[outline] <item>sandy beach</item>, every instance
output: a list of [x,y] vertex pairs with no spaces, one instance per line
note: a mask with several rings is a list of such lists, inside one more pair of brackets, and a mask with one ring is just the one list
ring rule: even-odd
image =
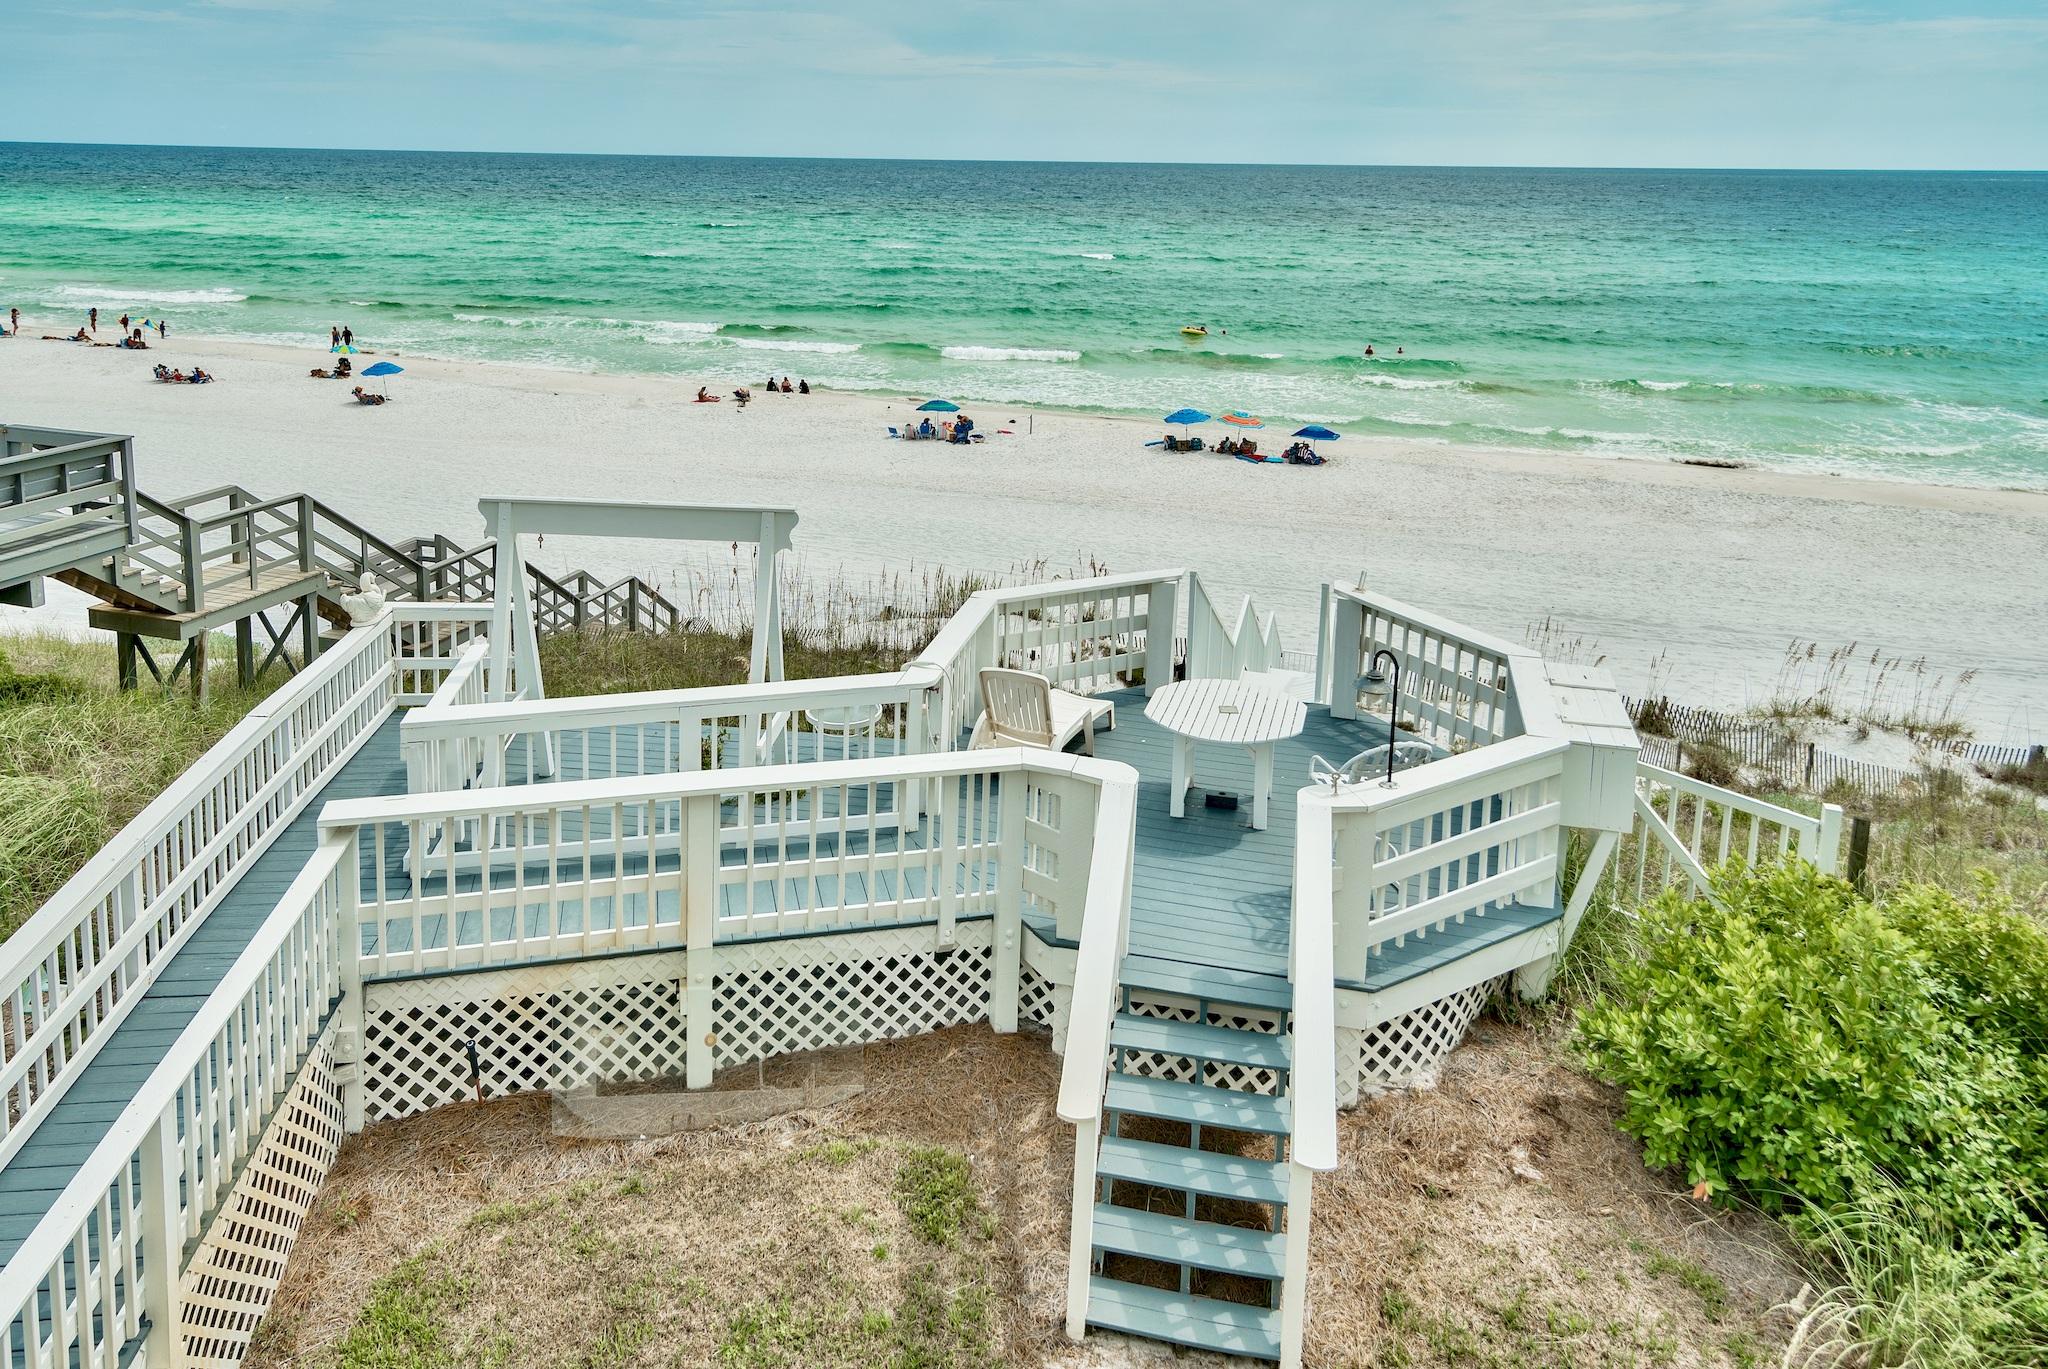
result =
[[[796,539],[806,573],[862,576],[911,564],[988,571],[1041,560],[1059,568],[1098,561],[1116,571],[1191,566],[1231,605],[1245,592],[1278,616],[1290,645],[1311,649],[1317,583],[1356,575],[1394,595],[1517,639],[1548,618],[1556,640],[1578,638],[1632,691],[1653,687],[1698,704],[1739,707],[1768,695],[1794,639],[1926,660],[1929,673],[1975,672],[1959,703],[1983,740],[2014,744],[2048,735],[2048,642],[2039,625],[2048,597],[2048,494],[1888,483],[1367,439],[1326,445],[1327,467],[1254,466],[1213,455],[1170,455],[1142,444],[1160,434],[1157,422],[995,405],[966,406],[990,440],[971,448],[889,442],[884,428],[905,423],[915,399],[832,393],[692,404],[699,378],[602,375],[403,357],[386,406],[357,406],[344,384],[306,378],[327,351],[179,336],[140,354],[37,340],[59,324],[25,317],[24,338],[0,340],[0,421],[133,433],[143,488],[167,498],[232,481],[268,495],[307,490],[386,536],[479,534],[478,496],[501,494],[794,505],[802,516]],[[701,546],[550,541],[537,561],[674,582],[707,561]],[[154,362],[213,370],[220,383],[199,388],[151,383]],[[82,621],[82,598],[57,587],[37,620]],[[1285,447],[1285,429],[1266,429],[1261,446]]]

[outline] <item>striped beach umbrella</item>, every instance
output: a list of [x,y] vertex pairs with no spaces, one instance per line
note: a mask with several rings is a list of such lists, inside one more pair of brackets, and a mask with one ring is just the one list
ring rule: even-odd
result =
[[1260,428],[1264,426],[1262,420],[1244,410],[1233,410],[1221,415],[1221,422],[1243,428]]

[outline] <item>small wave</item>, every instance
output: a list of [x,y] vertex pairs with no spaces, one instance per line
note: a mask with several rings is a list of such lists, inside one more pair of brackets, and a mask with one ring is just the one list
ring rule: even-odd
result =
[[1117,259],[1115,254],[1106,252],[1081,252],[1080,256],[1087,259],[1101,261],[1112,261]]
[[190,290],[166,290],[124,289],[91,285],[61,285],[55,288],[61,300],[46,301],[54,307],[77,300],[173,304],[219,304],[243,302],[249,297],[224,286]]
[[1656,397],[1684,401],[1728,402],[1749,399],[1771,399],[1826,403],[1889,405],[1901,402],[1897,396],[1852,387],[1768,382],[1686,381],[1621,379],[1581,381],[1581,389],[1641,397]]
[[941,349],[930,344],[911,342],[883,342],[863,345],[862,351],[882,356],[918,360],[934,360],[940,357]]
[[704,221],[699,223],[698,227],[708,229],[736,229],[748,227],[747,223],[739,221]]
[[650,249],[637,252],[638,257],[649,259],[659,259],[689,257],[696,254],[686,249]]
[[1368,367],[1427,373],[1458,374],[1464,371],[1462,364],[1452,359],[1380,355],[1369,356],[1356,359]]
[[920,250],[920,244],[897,241],[882,241],[874,244],[878,249],[896,251]]
[[1461,382],[1449,379],[1434,380],[1366,372],[1358,375],[1355,379],[1370,385],[1401,390],[1434,390],[1460,387]]
[[726,324],[715,329],[722,336],[733,338],[746,337],[774,337],[792,334],[803,334],[811,331],[801,325],[791,324]]
[[831,354],[842,354],[860,351],[859,344],[837,342],[734,338],[734,343],[737,347],[753,350]]
[[1144,359],[1219,369],[1249,369],[1268,368],[1285,359],[1281,354],[1263,354],[1218,352],[1204,348],[1196,349],[1177,347],[1138,349],[1131,355]]
[[948,359],[974,361],[1000,361],[1009,360],[1055,362],[1079,361],[1082,354],[1077,350],[1011,347],[963,346],[947,346],[940,349],[940,354]]

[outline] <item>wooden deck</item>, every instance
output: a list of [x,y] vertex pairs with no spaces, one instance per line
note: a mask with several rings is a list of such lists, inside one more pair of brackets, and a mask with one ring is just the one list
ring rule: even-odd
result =
[[[1339,762],[1384,740],[1386,724],[1367,718],[1342,722],[1313,707],[1303,735],[1277,744],[1270,824],[1263,832],[1249,829],[1251,760],[1242,748],[1199,746],[1185,819],[1168,815],[1171,735],[1144,716],[1142,690],[1115,693],[1117,727],[1096,733],[1097,755],[1131,764],[1141,772],[1130,946],[1132,956],[1178,963],[1198,978],[1220,971],[1286,976],[1296,791],[1308,782],[1312,755]],[[0,1261],[11,1256],[198,1008],[309,858],[316,844],[318,813],[327,800],[404,793],[398,719],[392,718],[365,742],[363,748],[250,869],[196,932],[21,1151],[0,1173]],[[1459,929],[1376,956],[1367,988],[1384,988],[1557,916],[1550,909],[1506,909]],[[811,898],[830,899],[833,891],[744,885],[722,891],[726,914]],[[1218,791],[1247,796],[1235,809],[1207,806],[1203,796]],[[1049,920],[1032,919],[1032,931],[1048,943],[1056,939]],[[387,876],[402,881],[396,849],[387,852]],[[656,918],[670,922],[679,910],[659,905]],[[921,893],[920,871],[910,874],[909,894]],[[622,909],[631,922],[645,919],[645,909]],[[638,768],[622,759],[622,773]]]

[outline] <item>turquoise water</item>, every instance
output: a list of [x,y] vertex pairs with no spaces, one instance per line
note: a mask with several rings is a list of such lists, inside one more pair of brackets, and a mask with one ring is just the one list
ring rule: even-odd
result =
[[1362,434],[1622,455],[1727,459],[1896,479],[2048,489],[2048,174],[1800,173],[1208,167],[575,157],[0,145],[0,304],[70,328],[88,307],[169,317],[174,330],[318,345],[341,322],[378,350],[674,376],[688,384],[789,374],[834,387],[1135,412],[1240,407]]

